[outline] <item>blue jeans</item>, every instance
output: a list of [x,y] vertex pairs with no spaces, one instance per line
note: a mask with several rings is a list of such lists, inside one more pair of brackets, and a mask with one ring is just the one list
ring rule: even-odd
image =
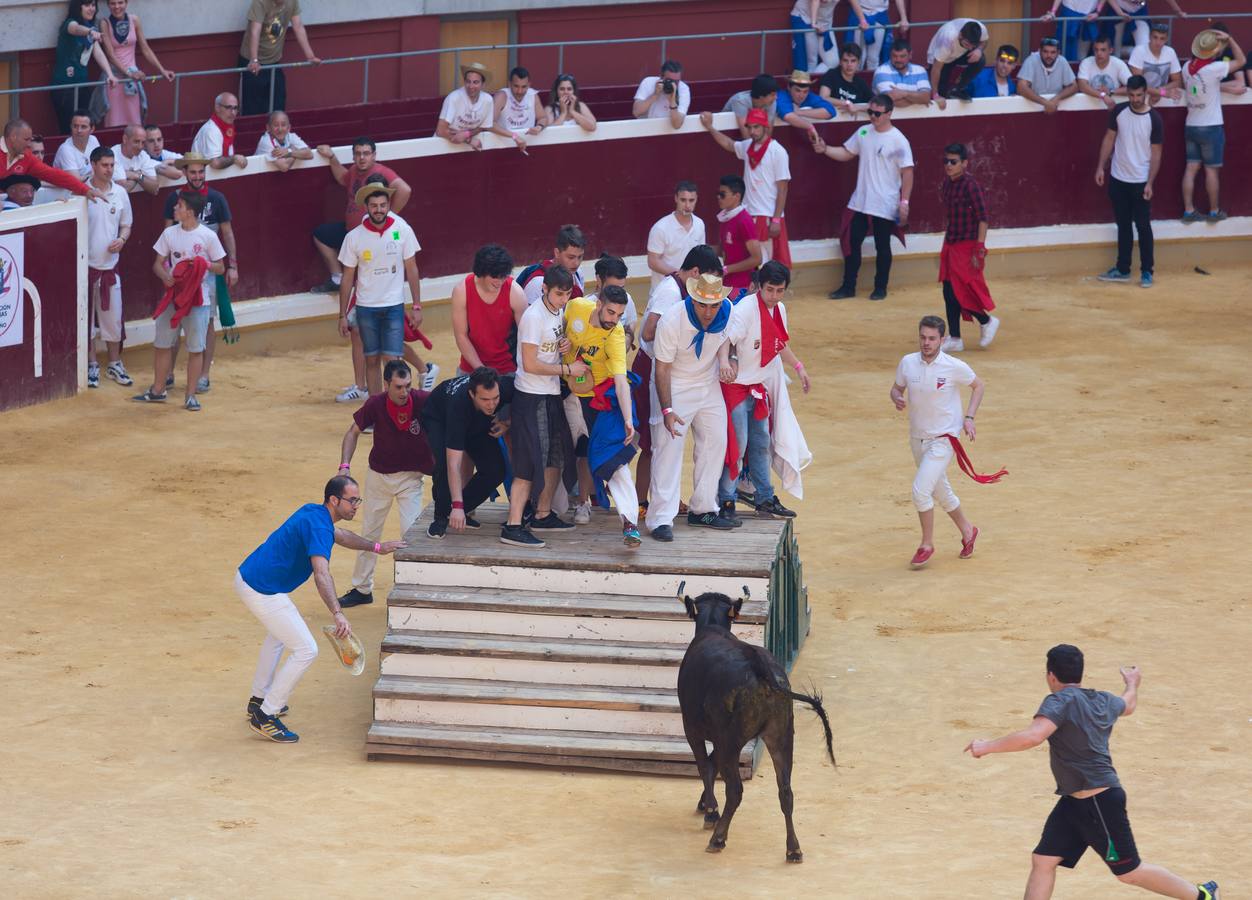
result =
[[1090,42],[1098,35],[1100,22],[1086,22],[1084,15],[1075,12],[1062,5],[1057,11],[1056,38],[1061,42],[1061,51],[1067,61],[1078,62],[1082,59],[1080,43],[1084,41]]
[[889,61],[893,40],[887,9],[884,11],[866,16],[866,21],[871,27],[868,31],[862,32],[859,27],[859,21],[853,12],[849,11],[847,22],[852,40],[863,48],[865,52],[862,67],[871,71],[881,64]]
[[403,303],[384,307],[363,307],[359,305],[355,306],[356,323],[361,339],[364,355],[368,357],[381,355],[397,358],[403,357],[404,344],[403,340],[404,308]]
[[[756,419],[753,414],[756,401],[750,396],[728,412],[734,430],[741,460],[747,459],[749,477],[755,488],[754,504],[759,505],[773,499],[774,493],[770,478],[771,457],[770,446],[769,419]],[[724,468],[718,491],[719,503],[736,500],[736,479],[731,477],[729,468]]]
[[793,69],[798,71],[811,72],[816,66],[818,55],[818,38],[812,23],[808,23],[801,17],[793,15],[790,18],[790,26],[793,30],[792,39]]
[[1200,163],[1209,168],[1219,168],[1223,165],[1224,149],[1224,125],[1210,125],[1208,126],[1184,126],[1185,142],[1185,153],[1187,164]]

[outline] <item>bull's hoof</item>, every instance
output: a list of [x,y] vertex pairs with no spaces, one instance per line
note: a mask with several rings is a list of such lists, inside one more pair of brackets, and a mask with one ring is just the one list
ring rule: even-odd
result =
[[720,814],[715,810],[705,814],[704,819],[704,830],[712,830],[716,825],[720,818]]
[[706,849],[706,852],[711,853],[720,853],[725,847],[726,843],[724,839],[720,840],[715,839],[711,839]]
[[708,806],[703,801],[699,801],[695,810],[696,814],[716,813],[718,810],[716,805]]
[[786,855],[786,861],[789,863],[803,863],[803,853],[799,850],[794,851],[788,851]]

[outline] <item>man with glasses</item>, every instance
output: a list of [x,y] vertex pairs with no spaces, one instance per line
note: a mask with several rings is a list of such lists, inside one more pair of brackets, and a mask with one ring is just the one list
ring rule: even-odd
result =
[[1002,96],[1012,96],[1017,94],[1016,80],[1011,74],[1020,57],[1019,51],[1015,46],[1007,44],[998,48],[994,67],[984,68],[970,84],[970,93],[975,99]]
[[210,160],[210,166],[215,169],[225,169],[232,165],[242,168],[247,167],[247,157],[236,152],[236,129],[234,123],[239,114],[239,100],[231,93],[221,93],[215,98],[213,115],[201,127],[194,138],[191,150]]
[[1039,50],[1031,54],[1022,65],[1018,73],[1018,93],[1025,98],[1041,105],[1047,115],[1056,113],[1061,101],[1077,92],[1078,88],[1073,70],[1060,55],[1058,39],[1051,37],[1041,39]]
[[965,350],[961,334],[961,320],[977,320],[981,328],[980,348],[989,347],[1001,322],[988,312],[995,308],[984,278],[988,218],[982,189],[967,171],[968,150],[964,144],[954,142],[945,148],[943,158],[946,179],[941,188],[941,196],[947,210],[947,225],[940,257],[939,280],[942,284],[949,332],[943,339],[941,348],[946,354]]
[[[318,593],[333,617],[336,638],[345,639],[353,632],[341,609],[328,563],[334,544],[377,554],[389,554],[407,545],[402,541],[374,543],[336,525],[341,521],[353,519],[362,501],[357,481],[346,475],[338,475],[325,484],[323,504],[308,503],[299,508],[241,563],[234,579],[234,589],[241,600],[268,631],[260,653],[246,712],[251,730],[277,743],[296,743],[300,738],[283,724],[280,715],[288,712],[287,701],[299,680],[317,656],[318,649],[309,628],[288,595],[313,576]],[[284,650],[290,651],[285,664],[278,666]]]
[[844,258],[844,274],[841,286],[829,294],[830,299],[849,299],[856,297],[856,283],[861,262],[861,247],[867,235],[872,231],[877,255],[874,288],[868,299],[877,301],[886,299],[892,259],[891,238],[894,233],[903,241],[902,228],[908,221],[914,162],[909,141],[890,122],[894,105],[890,96],[879,94],[870,100],[869,111],[872,125],[859,127],[841,147],[831,147],[813,132],[811,139],[815,152],[841,162],[858,159],[857,183],[844,213],[841,228],[841,242]]

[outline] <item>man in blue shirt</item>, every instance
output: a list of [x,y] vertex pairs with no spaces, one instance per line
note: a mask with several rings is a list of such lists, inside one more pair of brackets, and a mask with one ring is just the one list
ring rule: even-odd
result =
[[808,130],[812,130],[814,121],[823,121],[835,118],[837,110],[831,103],[812,91],[812,80],[807,72],[796,70],[790,75],[788,91],[777,95],[776,106],[776,116],[794,126]]
[[1019,51],[1015,46],[1006,44],[998,48],[994,68],[984,68],[971,83],[970,88],[971,95],[975,98],[980,98],[1016,95],[1016,79],[1010,76],[1020,57]]
[[[234,587],[241,600],[267,629],[246,710],[251,729],[274,742],[293,743],[300,739],[279,719],[296,684],[317,656],[317,644],[288,594],[313,577],[319,594],[333,616],[336,636],[342,640],[353,633],[342,612],[328,564],[333,544],[386,555],[406,545],[403,541],[372,543],[351,532],[334,526],[340,521],[353,519],[362,500],[356,480],[340,474],[325,485],[323,504],[304,504],[246,558],[237,571]],[[291,651],[280,669],[279,662],[285,649]]]

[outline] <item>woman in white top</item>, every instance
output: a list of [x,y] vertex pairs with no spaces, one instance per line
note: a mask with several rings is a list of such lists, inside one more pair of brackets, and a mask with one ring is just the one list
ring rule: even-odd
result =
[[577,80],[571,74],[559,74],[554,82],[547,110],[550,128],[576,124],[587,132],[593,132],[596,128],[596,120],[585,103],[579,99]]

